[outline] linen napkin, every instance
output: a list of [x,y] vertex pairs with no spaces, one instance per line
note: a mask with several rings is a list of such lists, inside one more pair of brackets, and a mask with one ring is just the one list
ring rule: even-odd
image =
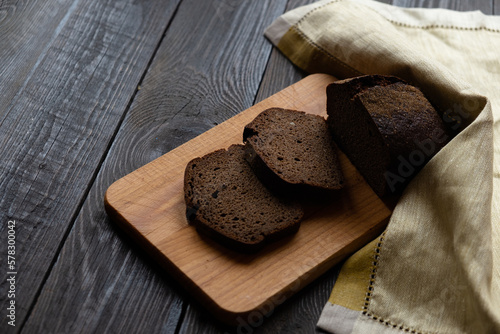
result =
[[417,175],[402,194],[384,234],[346,260],[317,326],[333,333],[483,333],[500,332],[500,56],[500,18],[478,12],[458,12],[440,9],[416,9],[400,8],[368,0],[328,0],[295,9],[279,17],[264,33],[294,64],[307,71],[329,73],[339,78],[368,74],[396,75],[419,87],[439,111],[447,124],[459,132]]

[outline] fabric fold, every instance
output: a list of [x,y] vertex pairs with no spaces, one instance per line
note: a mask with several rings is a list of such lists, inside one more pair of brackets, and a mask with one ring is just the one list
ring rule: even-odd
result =
[[368,0],[331,0],[319,2],[290,11],[279,18],[264,33],[294,64],[311,73],[322,72],[342,78],[365,74],[385,74],[398,76],[419,87],[439,111],[446,123],[458,133],[416,176],[400,198],[383,237],[366,246],[345,263],[331,296],[318,322],[318,326],[333,333],[382,333],[408,331],[418,333],[479,333],[500,332],[500,163],[500,63],[495,48],[500,42],[500,18],[478,12],[458,12],[440,9],[414,9],[400,8]]

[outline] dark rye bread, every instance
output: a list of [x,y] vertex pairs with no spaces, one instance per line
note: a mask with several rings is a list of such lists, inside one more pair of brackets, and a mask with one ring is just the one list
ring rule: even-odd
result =
[[232,145],[227,150],[221,149],[189,162],[185,171],[184,187],[188,221],[194,225],[198,231],[204,233],[236,251],[251,252],[258,250],[268,241],[296,232],[298,228],[303,215],[303,211],[299,204],[278,198],[267,189],[259,180],[253,172],[245,157],[245,150],[243,145]]
[[373,189],[379,196],[400,191],[432,156],[438,152],[446,143],[448,138],[446,127],[436,111],[420,90],[395,77],[390,76],[372,75],[343,80],[330,84],[327,88],[327,121],[336,142]]
[[310,114],[300,111],[277,108],[271,108],[262,112],[250,123],[244,128],[243,139],[249,149],[250,162],[261,178],[272,189],[285,192],[296,191],[300,188],[304,190],[318,189],[329,190],[342,189],[344,182],[344,178],[340,165],[336,146],[328,129],[325,119],[321,116]]

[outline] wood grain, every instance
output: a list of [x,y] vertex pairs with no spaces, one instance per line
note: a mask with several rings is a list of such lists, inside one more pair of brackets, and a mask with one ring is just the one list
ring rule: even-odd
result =
[[[264,76],[255,99],[255,103],[259,102],[295,83],[306,77],[308,74],[297,67],[291,65],[290,61],[280,52],[276,49],[273,49]],[[283,67],[288,70],[283,71]]]
[[2,62],[0,69],[0,92],[0,123],[8,114],[8,110],[18,103],[19,93],[28,82],[47,54],[51,45],[52,40],[56,38],[76,8],[77,2],[52,0],[44,1],[25,1],[9,0],[0,2],[0,47],[0,58]]
[[103,193],[112,182],[160,156],[186,140],[199,134],[239,112],[251,106],[272,48],[262,35],[263,29],[284,10],[284,1],[242,1],[225,2],[229,7],[217,9],[221,1],[183,1],[168,29],[123,123],[69,235],[54,267],[25,327],[26,332],[77,332],[83,329],[90,332],[153,333],[174,333],[183,311],[183,300],[187,300],[185,292],[150,260],[148,256],[108,220],[103,207]]
[[[35,22],[39,14],[26,2],[15,3],[15,11],[2,21],[2,43],[17,43],[16,38],[24,38],[35,50],[23,43],[10,45],[12,49],[0,51],[12,68],[6,72],[6,85],[11,85],[11,78],[19,76],[22,83],[6,90],[8,96],[16,95],[11,102],[1,104],[0,149],[2,156],[0,163],[0,233],[5,236],[7,219],[17,220],[16,241],[18,271],[16,289],[16,325],[21,327],[36,298],[82,203],[136,88],[175,8],[175,3],[158,3],[123,1],[98,1],[72,2],[70,7],[49,2],[48,7],[40,6],[44,11],[54,7],[56,16],[41,19],[43,33],[38,34]],[[6,270],[0,273],[0,291],[6,291]],[[0,332],[7,332],[6,316],[1,318]],[[1,293],[0,304],[4,306],[8,295]],[[56,26],[50,20],[59,20]],[[12,30],[17,27],[28,30]],[[44,42],[43,49],[40,53],[39,48]]]
[[230,251],[198,234],[186,221],[183,184],[185,167],[191,159],[242,142],[243,127],[267,108],[278,107],[305,111],[314,114],[326,116],[326,87],[335,78],[322,74],[312,75],[277,93],[117,181],[107,189],[105,200],[108,213],[161,263],[205,305],[209,311],[225,322],[236,324],[238,318],[247,319],[252,314],[268,307],[275,308],[277,299],[281,303],[335,264],[382,232],[391,212],[375,194],[342,153],[340,158],[346,180],[345,188],[320,206],[314,208],[315,212],[305,218],[298,233],[292,237],[269,245],[257,254],[245,255]]

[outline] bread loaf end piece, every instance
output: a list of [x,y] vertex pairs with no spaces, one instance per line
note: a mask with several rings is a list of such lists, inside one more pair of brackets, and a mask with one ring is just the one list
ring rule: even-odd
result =
[[327,88],[327,123],[336,142],[373,189],[380,196],[401,191],[416,174],[446,143],[448,139],[447,130],[444,123],[434,108],[419,89],[394,76],[370,75],[343,80],[330,84]]

